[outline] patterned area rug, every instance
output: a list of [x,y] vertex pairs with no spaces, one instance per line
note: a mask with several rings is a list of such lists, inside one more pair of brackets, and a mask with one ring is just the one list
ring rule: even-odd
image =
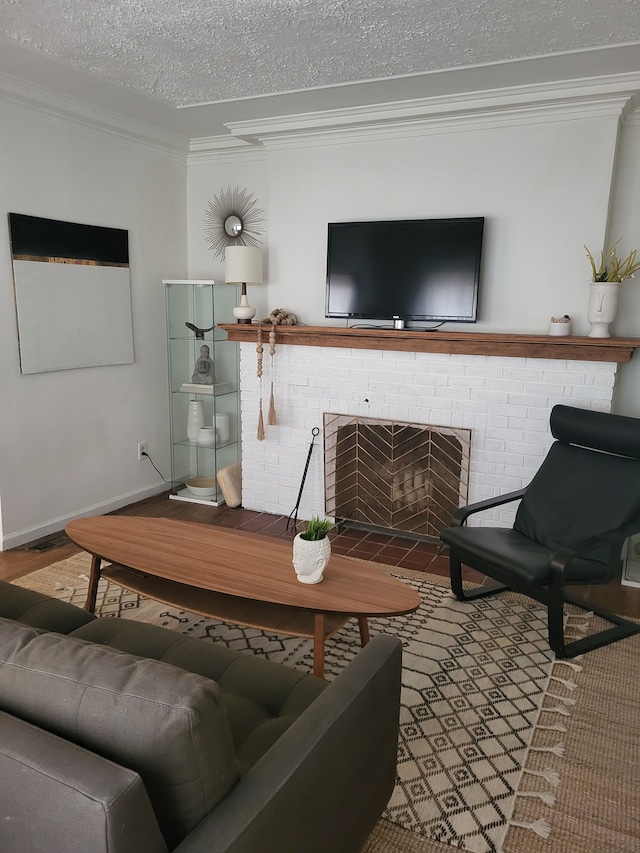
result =
[[[455,601],[441,579],[379,566],[415,587],[424,602],[416,612],[407,616],[370,620],[371,633],[387,632],[403,639],[403,681],[397,785],[383,817],[413,834],[477,853],[523,849],[508,846],[514,828],[530,831],[545,839],[549,834],[564,752],[565,723],[575,701],[579,663],[555,661],[547,643],[546,612],[534,602],[511,593],[466,604]],[[112,584],[101,582],[97,604],[101,615],[139,619],[215,641],[309,671],[313,668],[310,640],[288,638],[218,622],[143,599]],[[82,605],[85,599],[89,560],[82,554],[20,579],[15,582]],[[333,678],[359,651],[359,632],[354,619],[326,644],[327,678]]]

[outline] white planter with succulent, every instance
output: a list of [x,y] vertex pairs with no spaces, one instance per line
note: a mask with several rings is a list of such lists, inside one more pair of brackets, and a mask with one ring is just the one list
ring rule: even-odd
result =
[[571,334],[571,320],[570,316],[566,314],[560,317],[551,317],[549,322],[548,333],[551,336],[567,336]]
[[298,581],[307,584],[315,584],[322,581],[324,570],[330,558],[331,552],[330,540],[327,534],[334,524],[330,519],[313,516],[309,522],[306,530],[296,535],[293,541],[293,557],[292,561],[295,569]]
[[587,318],[591,326],[590,337],[605,338],[610,337],[610,326],[616,317],[618,301],[619,284],[626,279],[634,277],[636,271],[640,270],[640,262],[636,262],[637,250],[633,250],[624,260],[618,259],[616,251],[620,239],[609,250],[601,252],[600,266],[596,266],[595,258],[585,245],[592,272]]

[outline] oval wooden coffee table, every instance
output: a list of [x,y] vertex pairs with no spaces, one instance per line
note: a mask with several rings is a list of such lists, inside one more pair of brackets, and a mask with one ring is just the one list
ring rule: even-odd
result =
[[[171,606],[220,620],[282,634],[312,638],[314,642],[314,675],[324,677],[324,642],[352,617],[358,618],[362,646],[370,640],[367,617],[401,615],[416,610],[420,603],[419,594],[405,583],[357,559],[332,554],[321,584],[307,585],[298,582],[292,563],[292,542],[193,522],[131,516],[98,516],[79,519],[69,523],[64,530],[72,541],[93,555],[86,609],[93,613],[99,578],[103,577],[128,589]],[[113,564],[102,570],[102,560]]]

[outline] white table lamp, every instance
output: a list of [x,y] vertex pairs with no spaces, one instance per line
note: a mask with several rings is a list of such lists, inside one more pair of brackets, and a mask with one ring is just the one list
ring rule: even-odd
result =
[[262,249],[255,247],[236,245],[225,248],[225,282],[229,284],[242,284],[240,304],[232,311],[238,323],[251,323],[252,319],[256,313],[256,309],[250,306],[247,299],[247,285],[262,284],[263,280],[262,268],[263,264]]

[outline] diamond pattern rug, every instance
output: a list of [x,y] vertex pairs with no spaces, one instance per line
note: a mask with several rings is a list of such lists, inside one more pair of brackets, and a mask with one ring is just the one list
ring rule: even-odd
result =
[[[424,574],[380,567],[417,588],[423,603],[413,615],[370,620],[371,633],[384,632],[398,636],[403,642],[403,682],[397,783],[384,817],[395,824],[425,837],[469,851],[507,851],[509,827],[527,828],[547,838],[562,764],[564,723],[574,702],[578,663],[555,661],[547,640],[546,611],[530,600],[509,593],[473,602],[456,602],[447,586],[424,579]],[[102,581],[97,605],[102,615],[140,619],[251,652],[311,672],[313,660],[311,642],[226,624],[149,601]],[[85,600],[88,560],[82,555],[15,581],[80,604]],[[326,677],[333,678],[359,651],[359,631],[353,619],[326,644]],[[526,799],[526,821],[518,820],[518,805]],[[545,757],[527,767],[534,751]],[[44,589],[44,578],[58,589]]]

